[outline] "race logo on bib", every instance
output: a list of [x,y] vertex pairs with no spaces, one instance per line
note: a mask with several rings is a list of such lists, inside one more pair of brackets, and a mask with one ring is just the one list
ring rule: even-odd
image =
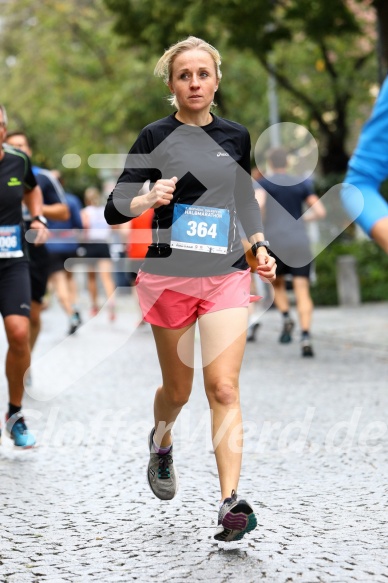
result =
[[171,242],[171,247],[184,250],[213,253],[222,254],[226,254],[228,249],[228,241],[230,218],[228,209],[180,204],[174,204],[173,220]]

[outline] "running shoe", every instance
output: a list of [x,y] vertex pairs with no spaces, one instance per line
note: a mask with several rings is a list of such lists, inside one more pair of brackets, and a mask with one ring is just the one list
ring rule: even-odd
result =
[[79,312],[75,312],[71,315],[70,320],[70,324],[68,334],[71,335],[75,333],[80,326],[81,324],[81,320]]
[[303,338],[301,341],[301,351],[302,357],[313,357],[314,355],[313,349],[312,347],[310,338]]
[[288,318],[284,320],[283,328],[279,339],[280,344],[281,343],[288,343],[292,341],[292,331],[294,327],[294,321],[290,318]]
[[170,500],[174,498],[178,490],[178,478],[177,473],[174,467],[172,453],[172,447],[169,453],[162,455],[155,453],[153,447],[153,438],[155,431],[153,428],[149,436],[149,442],[150,460],[148,466],[147,475],[149,486],[156,497],[162,500]]
[[114,305],[111,305],[109,308],[109,320],[112,322],[116,320],[116,309]]
[[219,511],[218,518],[218,527],[214,538],[219,541],[228,542],[241,540],[245,534],[255,529],[257,525],[257,520],[252,506],[245,499],[239,499],[236,492],[232,489],[231,496],[225,499]]
[[256,322],[255,322],[250,325],[249,326],[247,330],[247,342],[255,342],[256,340],[256,333],[260,326],[260,323]]
[[34,447],[36,443],[35,437],[33,435],[28,429],[25,422],[22,412],[20,412],[13,415],[9,418],[6,414],[6,430],[8,435],[14,442],[15,446],[22,449],[28,449]]

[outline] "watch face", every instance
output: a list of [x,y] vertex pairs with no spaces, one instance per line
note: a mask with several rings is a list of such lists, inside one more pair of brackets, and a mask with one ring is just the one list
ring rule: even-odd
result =
[[34,220],[37,220],[46,226],[47,226],[47,219],[42,215],[41,215],[34,217],[33,221]]

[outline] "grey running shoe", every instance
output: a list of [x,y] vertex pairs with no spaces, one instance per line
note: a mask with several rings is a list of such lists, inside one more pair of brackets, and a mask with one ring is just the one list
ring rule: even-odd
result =
[[301,341],[301,351],[302,357],[313,357],[314,353],[312,347],[310,338],[303,338]]
[[253,508],[246,500],[238,498],[236,492],[232,489],[231,497],[225,499],[219,511],[218,520],[218,527],[214,538],[219,541],[228,542],[241,540],[245,534],[255,529],[257,525],[257,520]]
[[284,320],[284,323],[283,328],[279,338],[279,342],[282,343],[288,343],[292,341],[292,331],[294,327],[294,321],[290,318],[288,318]]
[[174,467],[172,453],[172,447],[168,454],[162,455],[158,454],[153,451],[153,438],[155,431],[153,428],[149,436],[149,442],[150,458],[148,466],[147,475],[149,486],[156,497],[162,500],[170,500],[174,498],[178,490],[178,478],[177,473]]

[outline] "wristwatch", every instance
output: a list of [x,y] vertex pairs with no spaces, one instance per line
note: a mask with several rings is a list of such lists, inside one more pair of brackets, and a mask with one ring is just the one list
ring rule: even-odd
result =
[[31,222],[36,221],[38,221],[42,223],[43,225],[47,227],[48,223],[47,219],[42,215],[38,215],[33,217],[32,216]]
[[257,250],[261,247],[265,247],[269,253],[269,245],[270,247],[269,241],[265,240],[264,241],[260,241],[255,243],[251,246],[251,250],[254,256],[256,256]]

